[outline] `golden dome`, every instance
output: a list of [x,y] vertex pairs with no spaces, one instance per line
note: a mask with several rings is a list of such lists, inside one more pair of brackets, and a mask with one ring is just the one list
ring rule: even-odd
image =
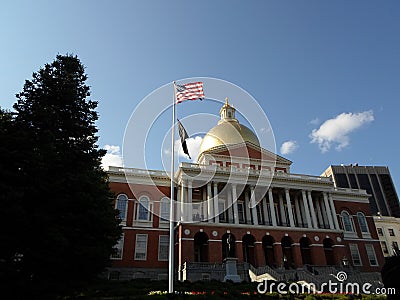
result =
[[252,130],[245,126],[239,123],[235,116],[235,110],[228,102],[227,98],[226,101],[220,112],[221,119],[216,126],[209,130],[207,134],[204,137],[200,146],[199,154],[212,148],[223,145],[230,145],[242,143],[246,142],[250,142],[258,146],[260,145],[257,137]]

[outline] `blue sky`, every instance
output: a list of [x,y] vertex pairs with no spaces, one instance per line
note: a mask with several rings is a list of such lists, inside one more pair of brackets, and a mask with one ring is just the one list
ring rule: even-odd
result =
[[[243,88],[256,99],[268,117],[275,136],[278,154],[285,142],[284,156],[293,161],[292,172],[318,175],[331,164],[388,165],[399,192],[400,168],[398,156],[400,121],[398,116],[400,91],[400,1],[132,1],[26,1],[6,0],[1,2],[0,17],[1,54],[0,59],[0,106],[11,109],[16,93],[21,91],[24,81],[47,62],[51,62],[57,54],[75,53],[87,67],[93,98],[99,101],[99,145],[118,153],[116,146],[122,147],[124,132],[130,116],[139,102],[154,90],[177,79],[192,77],[212,77],[227,80]],[[197,105],[181,104],[184,114],[196,113]],[[239,106],[240,99],[230,99],[233,104]],[[205,133],[214,124],[204,124]],[[153,164],[156,168],[160,158],[155,156]],[[165,125],[160,123],[160,133]],[[206,109],[215,109],[211,104]]]

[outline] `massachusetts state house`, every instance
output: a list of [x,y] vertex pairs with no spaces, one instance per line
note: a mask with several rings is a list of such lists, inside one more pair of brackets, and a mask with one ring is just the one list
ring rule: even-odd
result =
[[[181,163],[175,175],[175,272],[177,280],[223,280],[225,274],[224,261],[227,257],[236,258],[237,270],[241,280],[256,280],[266,275],[276,279],[289,278],[295,274],[296,278],[332,273],[343,269],[349,272],[379,272],[384,260],[371,213],[368,195],[365,190],[336,187],[331,177],[316,176],[290,173],[291,161],[262,148],[256,135],[247,127],[239,123],[235,116],[235,108],[226,101],[220,111],[221,119],[203,138],[197,163]],[[113,265],[109,270],[109,277],[116,279],[149,278],[154,279],[166,279],[168,274],[169,220],[170,198],[170,178],[165,171],[112,167],[108,171],[111,189],[116,194],[115,207],[119,210],[124,232],[112,258]]]

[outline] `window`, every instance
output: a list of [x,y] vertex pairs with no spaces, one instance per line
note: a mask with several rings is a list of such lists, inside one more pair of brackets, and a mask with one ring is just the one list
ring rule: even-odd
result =
[[222,222],[226,222],[227,218],[226,217],[225,205],[224,202],[220,202],[218,203],[219,217],[219,221]]
[[136,211],[136,220],[141,221],[150,221],[151,216],[150,211],[150,202],[148,198],[148,197],[145,196],[140,198],[138,204],[137,202]]
[[119,211],[119,217],[122,221],[126,221],[128,197],[124,194],[117,195],[116,206],[115,208]]
[[379,236],[383,236],[383,232],[382,228],[377,228],[377,232]]
[[389,253],[386,242],[382,241],[381,242],[381,247],[384,254],[388,254]]
[[201,213],[201,204],[199,203],[192,203],[192,220],[196,222],[202,221],[203,217]]
[[169,236],[167,235],[160,235],[159,238],[158,256],[158,260],[161,261],[168,261],[169,257]]
[[351,217],[347,211],[342,211],[341,216],[343,225],[343,229],[348,232],[354,232],[354,230],[353,221]]
[[245,218],[244,203],[242,202],[238,202],[238,213],[239,223],[245,223]]
[[160,213],[161,221],[167,221],[169,220],[170,208],[170,202],[168,198],[164,198],[161,200],[160,207]]
[[392,244],[393,249],[398,249],[399,247],[398,248],[398,243],[395,241],[393,241]]
[[351,255],[352,261],[354,266],[362,266],[361,260],[357,244],[349,244]]
[[122,259],[123,251],[124,239],[124,235],[122,235],[122,236],[118,242],[113,248],[113,254],[111,255],[111,259]]
[[390,228],[388,230],[390,236],[395,236],[394,230]]
[[374,248],[372,244],[365,244],[365,246],[369,262],[370,265],[373,266],[378,266],[377,260],[376,257]]
[[357,213],[357,217],[361,230],[362,233],[367,233],[369,232],[368,227],[366,221],[365,215],[363,213],[359,212]]
[[134,258],[136,260],[146,260],[147,258],[147,245],[148,235],[146,234],[137,234],[136,237],[135,253]]

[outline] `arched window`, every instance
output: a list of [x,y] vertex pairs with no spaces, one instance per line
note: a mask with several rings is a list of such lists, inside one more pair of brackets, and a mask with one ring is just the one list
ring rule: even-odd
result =
[[358,212],[357,215],[358,222],[362,233],[369,233],[368,226],[367,224],[365,215],[361,212]]
[[342,221],[343,225],[343,229],[347,232],[354,232],[355,230],[354,231],[353,221],[350,215],[347,211],[342,211],[341,214]]
[[149,207],[150,205],[148,197],[144,196],[140,198],[139,201],[137,208],[137,220],[142,221],[149,221],[150,219]]
[[303,265],[310,264],[312,264],[311,250],[310,247],[311,243],[310,239],[306,237],[302,237],[300,240],[300,248],[302,259],[302,261]]
[[243,257],[244,262],[246,262],[252,265],[252,266],[256,266],[255,255],[255,244],[256,240],[254,236],[250,234],[245,234],[242,239]]
[[293,241],[290,237],[286,236],[282,238],[281,243],[283,257],[282,258],[282,266],[286,269],[288,269],[294,267],[293,253],[292,250]]
[[161,221],[167,221],[169,220],[170,208],[170,203],[169,198],[164,197],[164,198],[161,199],[160,206],[160,215]]
[[334,265],[335,263],[333,249],[333,243],[332,239],[328,238],[325,238],[323,241],[323,246],[327,265]]
[[208,239],[209,241],[207,234],[203,232],[197,232],[194,237],[194,261],[197,262],[208,262]]
[[115,207],[119,212],[119,217],[122,221],[126,221],[127,209],[128,198],[127,195],[123,194],[119,194],[117,197],[116,201],[116,205]]
[[274,250],[274,246],[273,246],[275,241],[274,241],[273,237],[269,235],[265,235],[262,239],[262,246],[264,250],[265,262],[265,264],[270,266],[271,267],[276,267],[275,257]]

